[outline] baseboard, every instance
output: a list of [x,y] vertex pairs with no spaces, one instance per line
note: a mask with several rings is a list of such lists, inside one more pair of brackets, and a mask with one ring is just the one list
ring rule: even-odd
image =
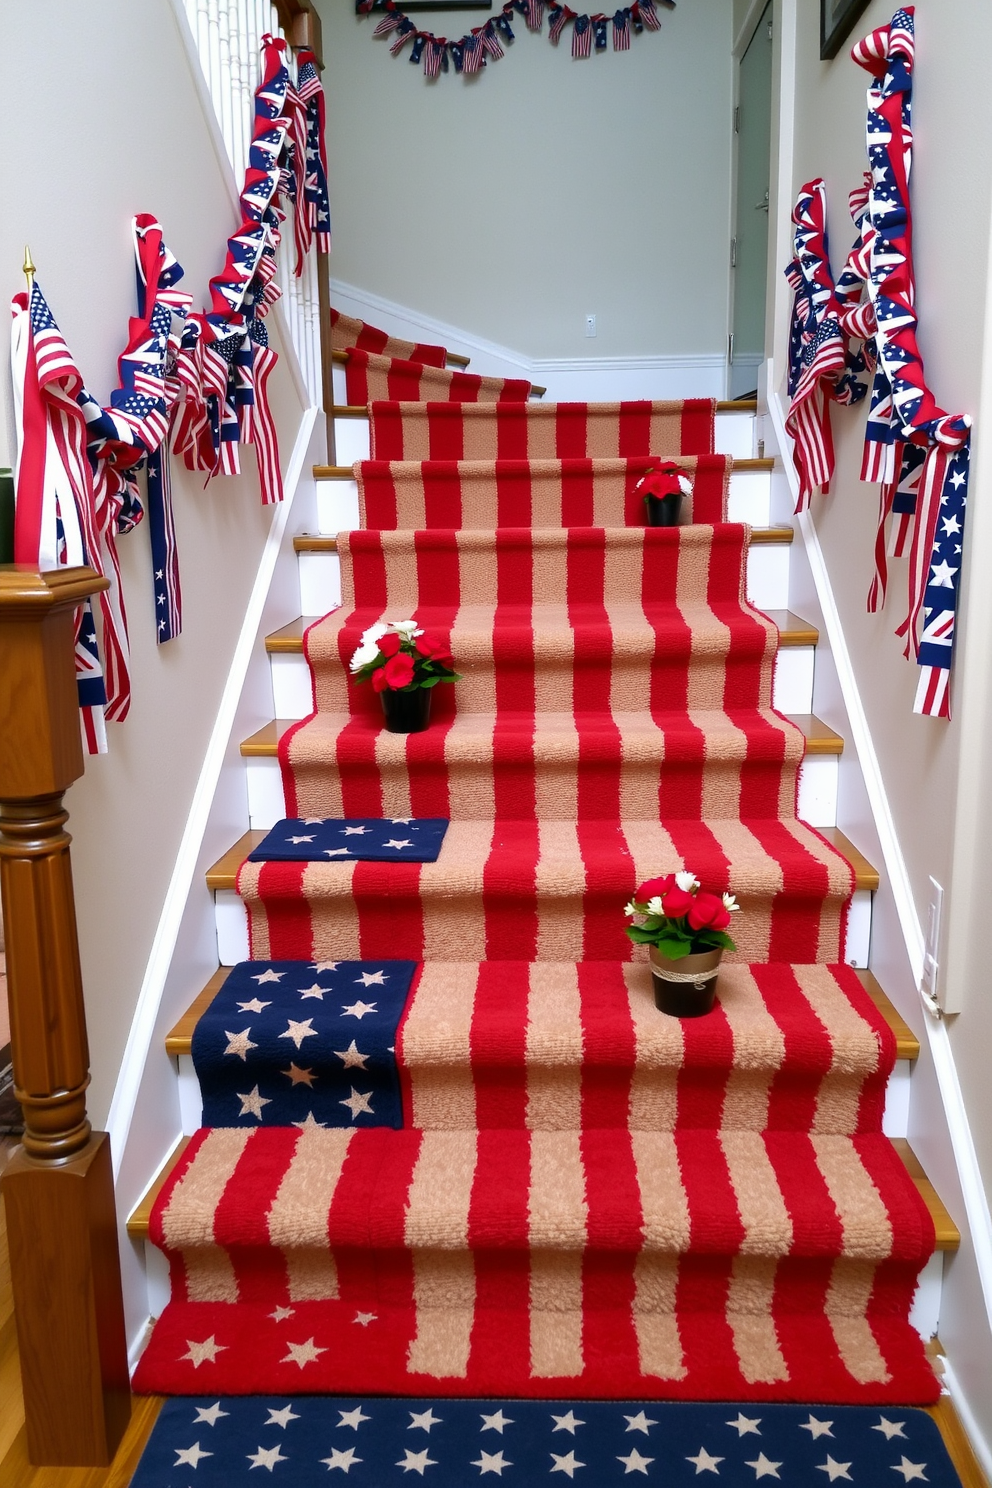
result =
[[407,339],[444,345],[451,350],[471,357],[471,370],[493,376],[524,377],[546,387],[548,400],[575,401],[697,397],[725,397],[728,367],[722,350],[701,354],[662,354],[627,357],[530,358],[514,350],[340,280],[331,279],[331,294],[335,308]]

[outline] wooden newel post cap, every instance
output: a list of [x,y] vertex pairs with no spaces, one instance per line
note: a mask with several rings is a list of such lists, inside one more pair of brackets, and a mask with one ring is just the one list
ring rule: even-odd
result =
[[0,565],[0,801],[14,801],[61,793],[84,772],[74,662],[74,610],[84,599],[109,587],[108,582],[88,567],[63,568],[44,572],[22,565]]

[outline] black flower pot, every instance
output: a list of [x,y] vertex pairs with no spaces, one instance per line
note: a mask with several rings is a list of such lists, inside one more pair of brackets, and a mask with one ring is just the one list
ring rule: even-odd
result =
[[670,527],[678,525],[682,501],[684,492],[678,490],[661,497],[648,494],[644,498],[647,514],[647,525],[653,527]]
[[714,1009],[717,978],[723,949],[698,952],[673,962],[652,945],[649,950],[654,988],[655,1004],[659,1011],[678,1018],[693,1018],[708,1015]]
[[386,689],[379,694],[385,718],[386,731],[396,733],[412,733],[426,730],[429,722],[432,689],[419,687],[409,691]]

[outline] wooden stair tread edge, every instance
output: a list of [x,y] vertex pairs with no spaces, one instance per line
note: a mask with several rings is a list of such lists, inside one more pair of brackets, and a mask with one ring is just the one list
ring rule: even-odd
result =
[[867,969],[859,969],[856,973],[862,983],[863,987],[895,1034],[897,1046],[897,1058],[915,1061],[920,1054],[920,1043],[914,1032],[898,1011],[886,994],[872,972]]
[[166,1052],[174,1057],[190,1054],[193,1033],[197,1023],[225,982],[231,969],[230,967],[219,967],[210,978],[204,987],[166,1036],[165,1041]]
[[[805,735],[807,755],[840,755],[843,751],[844,739],[812,714],[783,715]],[[275,719],[269,721],[240,743],[240,754],[246,758],[276,758],[278,753],[278,740],[295,720]]]
[[[770,457],[746,457],[742,458],[727,456],[731,472],[772,471],[776,462]],[[312,468],[312,473],[315,480],[334,480],[355,479],[354,466],[328,465],[315,464]],[[777,539],[791,541],[792,528],[766,529],[771,530],[789,531],[790,539]],[[491,463],[466,461],[461,463]],[[393,462],[397,463],[412,463],[410,462]],[[355,463],[366,463],[362,461]]]
[[[954,1251],[959,1248],[961,1237],[956,1224],[939,1197],[907,1140],[903,1138],[890,1139],[930,1214],[934,1224],[937,1251]],[[128,1218],[126,1224],[127,1233],[133,1240],[146,1240],[149,1232],[151,1208],[182,1155],[191,1138],[183,1137]]]
[[[302,533],[294,536],[293,543],[295,552],[337,552],[337,534],[324,534]],[[771,545],[790,545],[794,540],[793,528],[788,527],[752,528],[750,532],[749,543],[756,546]]]
[[[717,400],[715,413],[737,413],[750,415],[757,412],[757,400],[753,399],[746,400]],[[368,417],[368,405],[349,405],[335,405],[333,412],[333,417]],[[455,354],[449,353],[449,361],[455,361]],[[465,359],[465,365],[469,365],[468,359]]]
[[[801,647],[817,645],[820,633],[816,627],[787,610],[766,610],[761,612],[775,624],[779,631],[779,645],[786,647]],[[265,637],[265,647],[268,653],[290,653],[301,654],[304,631],[322,617],[318,615],[300,616]]]
[[846,858],[854,870],[856,889],[866,889],[874,891],[879,887],[880,876],[878,871],[837,827],[821,827],[814,829]]

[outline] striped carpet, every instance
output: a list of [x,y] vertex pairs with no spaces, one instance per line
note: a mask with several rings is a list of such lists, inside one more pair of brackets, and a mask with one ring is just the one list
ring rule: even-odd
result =
[[[360,468],[368,529],[338,536],[344,602],[305,635],[315,709],[279,742],[287,811],[292,817],[450,817],[436,863],[246,862],[239,872],[254,961],[291,960],[321,972],[360,958],[369,1003],[397,957],[420,963],[393,1048],[403,1097],[403,1129],[305,1120],[283,1128],[253,1119],[198,1132],[155,1203],[150,1234],[169,1258],[173,1293],[137,1371],[138,1388],[173,1393],[369,1392],[406,1395],[929,1403],[939,1390],[908,1316],[918,1274],[934,1248],[932,1221],[880,1126],[895,1040],[842,957],[853,875],[847,862],[795,815],[802,735],[770,707],[777,629],[744,598],[747,528],[723,521],[727,463],[707,453],[680,457],[701,481],[708,460],[719,509],[673,530],[638,527],[623,490],[633,457],[511,461],[514,493],[503,497],[503,461],[372,461]],[[647,963],[625,937],[623,906],[642,879],[686,866],[742,903],[714,1014],[689,1024],[656,1013]],[[377,697],[350,681],[346,662],[369,624],[411,616],[449,641],[463,681],[435,691],[431,729],[409,737],[383,732]],[[490,409],[461,423],[498,442],[502,384],[474,392]],[[357,353],[387,381],[416,363]],[[589,488],[580,514],[565,491],[573,479]],[[353,1046],[335,1057],[360,1061],[360,1002]],[[668,410],[669,432],[700,414]],[[408,427],[424,437],[425,415],[411,410]],[[420,367],[417,378],[469,376]]]

